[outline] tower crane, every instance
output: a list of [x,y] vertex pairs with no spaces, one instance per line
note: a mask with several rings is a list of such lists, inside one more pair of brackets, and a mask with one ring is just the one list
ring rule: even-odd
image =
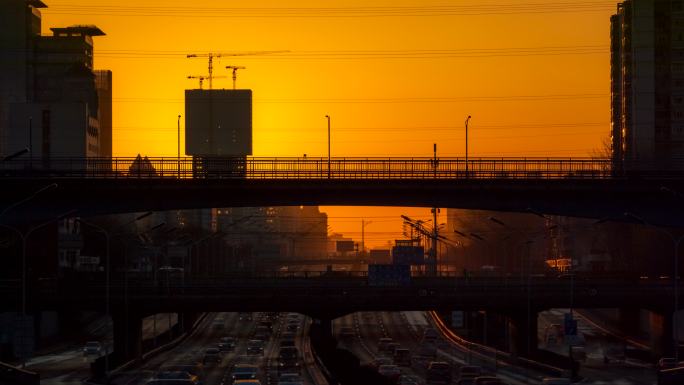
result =
[[[199,86],[200,90],[203,89],[203,81],[211,78],[205,75],[199,75],[197,76],[189,76],[186,78],[191,79],[198,79],[199,81]],[[226,76],[217,76],[213,78],[226,78]]]
[[237,72],[242,69],[246,69],[246,67],[242,66],[226,66],[226,69],[232,70],[233,89],[235,90],[236,88]]
[[223,53],[214,53],[192,54],[188,54],[186,58],[208,58],[208,74],[209,74],[206,78],[209,82],[209,90],[213,89],[213,62],[214,58],[228,57],[243,56],[251,56],[266,55],[280,53],[285,53],[290,51],[254,51],[252,52],[245,52]]

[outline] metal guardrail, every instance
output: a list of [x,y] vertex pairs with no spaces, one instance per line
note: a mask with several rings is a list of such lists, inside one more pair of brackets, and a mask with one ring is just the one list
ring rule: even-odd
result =
[[[135,179],[358,179],[484,179],[596,179],[615,178],[610,159],[596,158],[550,158],[538,157],[516,158],[469,158],[467,162],[462,158],[332,158],[329,163],[328,158],[265,158],[259,157],[237,158],[142,158],[121,157],[117,158],[63,158],[33,159],[17,158],[0,162],[0,179],[25,178],[54,178],[59,179],[78,178]],[[657,171],[651,170],[642,174],[647,176],[668,177],[684,175],[679,169]]]

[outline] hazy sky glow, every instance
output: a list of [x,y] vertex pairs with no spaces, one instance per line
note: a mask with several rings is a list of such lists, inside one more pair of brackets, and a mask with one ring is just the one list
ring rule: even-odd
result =
[[[176,156],[176,116],[183,111],[183,89],[197,87],[197,83],[186,76],[207,74],[207,60],[184,58],[188,53],[288,50],[287,54],[220,58],[214,74],[227,77],[214,81],[214,88],[232,88],[226,65],[246,65],[238,78],[238,87],[254,90],[254,156],[324,156],[327,150],[325,114],[333,116],[332,156],[430,156],[435,142],[441,156],[462,156],[464,152],[463,121],[471,114],[470,156],[587,156],[609,134],[609,20],[617,1],[516,1],[350,0],[346,1],[266,0],[235,1],[135,0],[46,0],[49,8],[44,11],[43,32],[48,33],[50,27],[77,24],[95,24],[108,34],[95,40],[95,68],[114,70],[114,155]],[[330,220],[335,231],[360,231],[360,222]],[[386,211],[356,209],[353,215],[384,216]],[[332,217],[344,215],[348,210],[326,208]]]

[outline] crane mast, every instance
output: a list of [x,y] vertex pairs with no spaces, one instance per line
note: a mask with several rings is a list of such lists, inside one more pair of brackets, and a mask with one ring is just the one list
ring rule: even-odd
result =
[[209,82],[209,90],[213,89],[213,80],[214,78],[213,73],[214,59],[224,57],[249,56],[268,55],[270,54],[285,53],[290,51],[254,51],[252,52],[245,52],[223,53],[214,53],[192,54],[188,54],[187,58],[208,58],[208,75],[206,78]]
[[226,69],[232,70],[233,89],[235,90],[236,88],[237,74],[238,70],[246,69],[246,67],[242,66],[226,66]]

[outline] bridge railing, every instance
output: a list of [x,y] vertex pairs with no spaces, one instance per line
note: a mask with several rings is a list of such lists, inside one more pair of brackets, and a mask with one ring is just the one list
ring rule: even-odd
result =
[[0,162],[0,178],[33,178],[38,177],[61,178],[97,178],[120,179],[134,178],[163,179],[175,178],[186,179],[424,179],[461,179],[465,178],[510,179],[520,178],[529,179],[601,179],[613,176],[610,159],[588,158],[471,158],[466,162],[464,158],[332,158],[329,163],[327,158],[302,157],[298,158],[262,158],[258,157],[240,158],[178,158],[117,157],[113,158],[63,158],[33,159],[17,158]]

